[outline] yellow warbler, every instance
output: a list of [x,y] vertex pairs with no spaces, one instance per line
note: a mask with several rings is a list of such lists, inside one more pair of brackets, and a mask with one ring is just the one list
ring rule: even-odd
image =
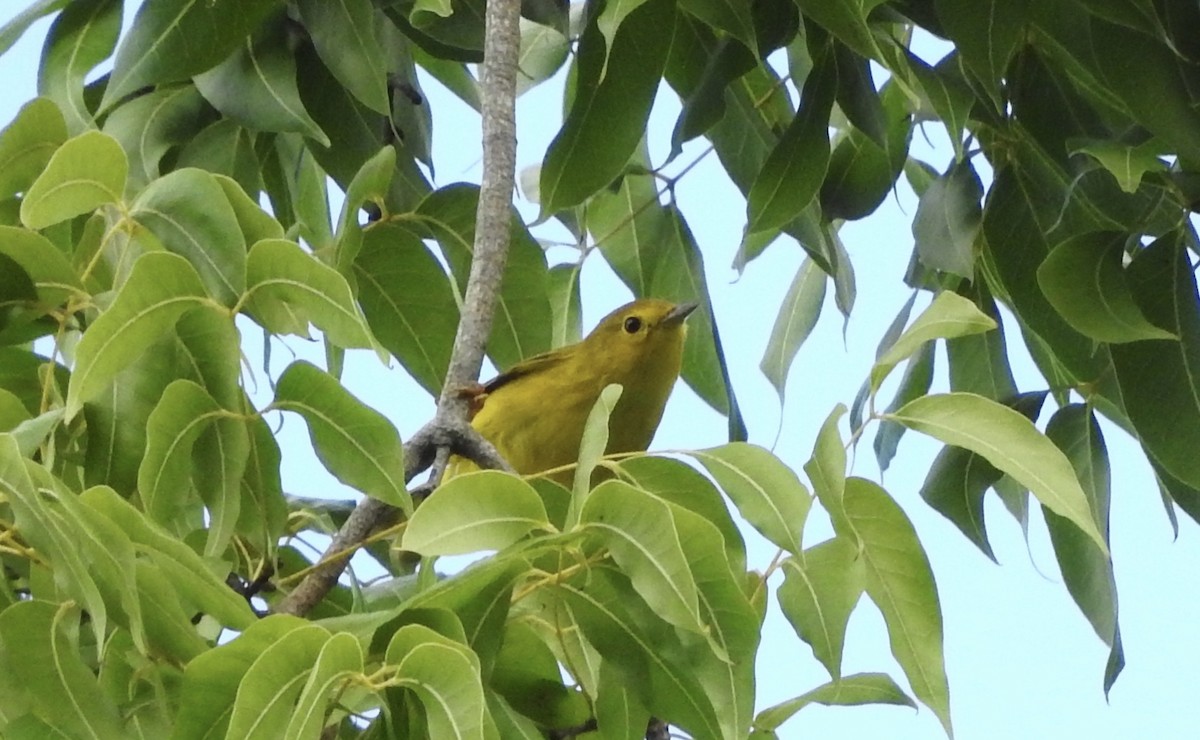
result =
[[[581,342],[526,359],[482,386],[473,402],[477,410],[471,425],[493,444],[518,473],[529,475],[576,462],[586,420],[601,391],[610,384],[620,384],[624,390],[610,417],[607,453],[643,451],[647,448],[660,421],[668,397],[680,371],[686,328],[684,321],[697,305],[693,303],[678,305],[659,299],[640,299],[613,311]],[[467,460],[456,459],[447,471],[446,478],[478,468]],[[569,469],[552,477],[568,486],[574,474]]]

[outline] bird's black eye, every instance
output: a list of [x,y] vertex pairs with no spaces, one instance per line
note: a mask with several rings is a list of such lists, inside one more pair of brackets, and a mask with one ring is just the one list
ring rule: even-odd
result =
[[623,326],[625,331],[630,334],[635,334],[642,328],[642,320],[637,317],[628,317],[625,321]]

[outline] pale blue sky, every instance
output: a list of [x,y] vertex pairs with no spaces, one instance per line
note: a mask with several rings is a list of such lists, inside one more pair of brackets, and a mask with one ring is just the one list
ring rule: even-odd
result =
[[[1107,705],[1101,687],[1107,652],[1062,585],[1040,516],[1035,512],[1029,549],[1013,520],[991,495],[985,509],[999,566],[990,562],[952,526],[920,500],[917,492],[939,445],[909,433],[882,483],[911,516],[932,563],[943,607],[946,659],[955,729],[960,740],[991,738],[1186,738],[1196,736],[1200,718],[1194,687],[1200,684],[1200,604],[1196,574],[1200,573],[1200,529],[1181,513],[1179,538],[1175,542],[1150,471],[1137,447],[1111,425],[1104,425],[1113,468],[1112,540],[1127,665]],[[829,294],[822,318],[793,365],[776,453],[797,471],[809,455],[817,428],[837,401],[849,405],[871,364],[878,339],[909,293],[900,280],[909,257],[915,199],[904,181],[873,217],[844,226],[842,234],[858,274],[858,302],[846,330]],[[803,256],[796,243],[780,240],[739,277],[729,268],[745,221],[745,202],[711,155],[678,183],[677,196],[703,251],[718,324],[752,441],[771,446],[781,419],[777,396],[758,368],[776,310]],[[929,709],[812,707],[781,728],[781,738],[938,738],[943,732]],[[801,694],[829,679],[772,603],[759,661],[758,708]],[[433,404],[399,369],[385,369],[371,353],[353,353],[348,360],[347,383],[355,393],[390,417],[406,438],[431,416]],[[426,86],[435,115],[434,150],[439,185],[479,178],[479,123],[476,114],[448,94]],[[725,423],[680,384],[653,446],[658,449],[700,448],[724,442]],[[519,167],[537,164],[561,120],[561,77],[523,96],[518,109]],[[7,125],[22,103],[36,94],[36,67],[48,21],[37,23],[0,61],[0,126]],[[880,613],[864,598],[851,620],[843,672],[886,671],[905,686],[903,674],[892,658]],[[282,427],[286,489],[299,495],[353,495],[325,473],[311,453],[303,425],[291,418]],[[629,296],[598,257],[589,259],[583,274],[585,328]],[[674,94],[663,88],[650,124],[652,160],[661,163],[678,109]],[[939,124],[914,135],[913,153],[942,169],[952,158]],[[1022,391],[1046,387],[1010,331],[1010,355]],[[276,373],[290,358],[290,350],[321,363],[317,346],[291,340],[272,355]],[[878,481],[870,432],[860,447],[852,472]],[[815,510],[804,536],[813,545],[832,534],[826,517]],[[775,550],[751,536],[752,566],[765,568]],[[27,3],[9,0],[0,11],[1,25]],[[935,389],[946,389],[944,353],[939,352]],[[692,144],[678,162],[687,163],[703,148]],[[255,360],[259,393],[270,393]],[[258,337],[246,332],[251,356]],[[899,371],[881,395],[885,404]]]

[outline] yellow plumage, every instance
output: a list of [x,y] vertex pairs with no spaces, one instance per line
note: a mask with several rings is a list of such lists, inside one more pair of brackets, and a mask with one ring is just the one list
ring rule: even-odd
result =
[[[483,386],[482,403],[472,421],[472,426],[491,442],[519,474],[530,475],[575,463],[586,419],[601,391],[609,384],[620,384],[624,390],[610,418],[607,453],[642,451],[647,448],[660,421],[668,397],[680,371],[686,328],[684,320],[696,304],[677,305],[660,299],[639,299],[612,312],[581,342],[524,360]],[[456,459],[447,471],[447,478],[477,468],[468,461]],[[554,480],[570,485],[572,470],[553,475]]]

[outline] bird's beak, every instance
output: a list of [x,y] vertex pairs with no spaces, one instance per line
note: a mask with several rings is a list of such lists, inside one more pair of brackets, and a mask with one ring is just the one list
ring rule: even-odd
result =
[[694,302],[689,302],[678,305],[674,308],[663,318],[662,323],[666,325],[674,325],[681,324],[699,305]]

